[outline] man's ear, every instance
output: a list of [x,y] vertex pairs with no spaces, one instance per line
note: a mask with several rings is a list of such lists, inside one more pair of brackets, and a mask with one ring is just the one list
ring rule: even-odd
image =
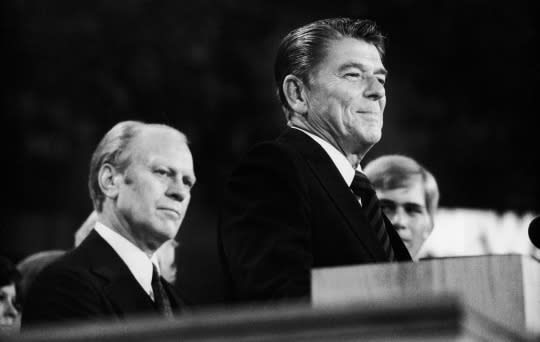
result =
[[303,115],[307,114],[308,108],[306,98],[306,86],[302,80],[297,77],[290,74],[285,77],[282,85],[283,87],[283,92],[288,103],[291,109],[296,113]]
[[101,189],[104,195],[109,198],[115,199],[118,195],[119,190],[119,186],[122,180],[122,174],[117,171],[112,165],[106,163],[101,166],[98,175],[98,182]]
[[434,226],[434,218],[432,217],[430,217],[430,222],[427,228],[424,230],[423,235],[424,239],[427,239],[429,237],[433,230]]

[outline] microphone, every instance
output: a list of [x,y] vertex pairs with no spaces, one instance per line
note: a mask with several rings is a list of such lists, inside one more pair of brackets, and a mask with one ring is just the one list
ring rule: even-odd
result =
[[528,233],[530,240],[534,246],[540,249],[540,216],[537,216],[530,222],[528,230]]

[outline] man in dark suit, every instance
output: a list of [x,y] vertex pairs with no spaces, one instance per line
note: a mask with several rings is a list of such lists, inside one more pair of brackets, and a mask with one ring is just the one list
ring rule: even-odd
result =
[[[263,143],[252,149],[231,176],[226,186],[218,233],[218,242],[224,266],[228,276],[232,301],[260,301],[289,298],[308,298],[310,294],[310,272],[312,268],[355,264],[411,260],[410,255],[389,221],[382,213],[374,192],[366,178],[361,173],[360,161],[373,145],[380,140],[386,99],[384,86],[387,72],[382,63],[383,36],[372,21],[339,18],[317,21],[292,31],[282,40],[275,62],[275,76],[278,92],[289,126],[277,140]],[[355,194],[363,198],[360,206]]]
[[24,328],[36,324],[78,320],[115,319],[123,320],[135,316],[154,313],[170,317],[183,306],[183,302],[174,292],[172,288],[159,274],[159,267],[155,259],[155,251],[164,243],[175,236],[185,215],[190,199],[190,192],[195,182],[193,162],[186,138],[183,134],[169,126],[129,121],[118,124],[107,133],[94,152],[90,166],[89,187],[97,217],[94,229],[80,245],[41,272],[31,287],[25,305],[22,323]]

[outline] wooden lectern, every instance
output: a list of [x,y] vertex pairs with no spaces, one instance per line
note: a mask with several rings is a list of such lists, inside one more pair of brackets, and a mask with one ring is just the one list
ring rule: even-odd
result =
[[[484,256],[430,260],[413,263],[379,264],[313,270],[313,303],[301,302],[260,303],[241,307],[230,307],[188,312],[174,320],[165,320],[159,317],[145,317],[129,322],[105,321],[43,327],[4,339],[13,342],[91,342],[117,342],[228,341],[294,341],[315,342],[356,341],[386,342],[391,341],[454,341],[465,342],[472,341],[537,342],[540,334],[536,335],[540,320],[540,268],[538,263],[530,258],[518,256]],[[456,300],[455,295],[460,296],[462,300]],[[530,333],[525,332],[526,326]]]
[[525,331],[535,334],[540,334],[540,263],[529,257],[517,255],[492,255],[490,256],[460,257],[425,260],[414,263],[375,264],[317,269],[312,271],[312,300],[315,307],[324,306],[331,303],[374,302],[378,299],[399,298],[410,298],[445,294],[456,295],[464,305],[464,311],[472,315],[479,315],[513,331]]

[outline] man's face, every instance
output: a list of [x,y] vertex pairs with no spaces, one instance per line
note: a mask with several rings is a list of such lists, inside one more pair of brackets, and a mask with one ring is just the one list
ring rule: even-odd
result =
[[19,314],[19,312],[17,309],[16,300],[16,290],[14,284],[11,284],[0,287],[0,325],[10,325],[15,324]]
[[121,176],[116,206],[118,214],[125,223],[134,239],[139,243],[152,249],[156,249],[167,240],[174,238],[183,220],[190,201],[190,192],[195,182],[195,178],[192,157],[189,149],[183,137],[177,132],[171,129],[151,127],[144,130],[133,140],[129,147],[131,154],[130,164]]
[[157,257],[161,276],[167,281],[172,284],[174,284],[176,280],[177,276],[177,269],[175,257],[176,257],[176,248],[179,244],[174,240],[169,240],[163,244],[156,252]]
[[420,179],[409,183],[405,187],[388,190],[377,190],[377,195],[380,200],[382,209],[391,222],[403,241],[412,257],[414,258],[429,235],[433,227],[432,221],[426,208],[425,193]]
[[324,131],[335,143],[337,148],[342,150],[346,153],[358,153],[368,149],[380,140],[383,121],[383,113],[386,102],[384,85],[387,74],[376,46],[351,37],[331,41],[326,50],[327,56],[315,69],[310,78],[309,86],[307,90],[308,120],[316,129]]

